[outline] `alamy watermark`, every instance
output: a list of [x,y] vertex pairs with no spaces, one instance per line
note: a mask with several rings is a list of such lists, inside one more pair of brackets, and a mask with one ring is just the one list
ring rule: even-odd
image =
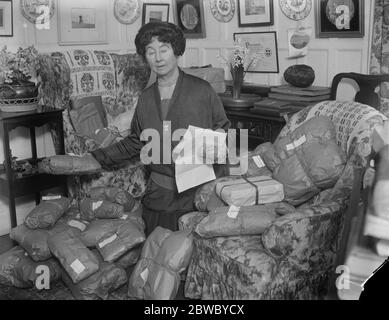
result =
[[[214,164],[212,163],[224,164],[228,163],[234,165],[247,161],[247,157],[239,157],[248,153],[248,129],[240,129],[239,140],[239,148],[237,148],[237,134],[236,129],[230,129],[227,131],[220,129],[214,131],[210,134],[204,134],[205,129],[193,127],[192,130],[179,128],[172,133],[170,121],[163,121],[162,138],[158,130],[152,128],[143,130],[140,137],[141,141],[146,142],[140,153],[141,162],[146,165],[151,164],[169,164],[176,163],[177,159],[181,158],[180,164]],[[179,144],[185,134],[186,143]],[[172,150],[172,143],[176,142],[177,146]]]

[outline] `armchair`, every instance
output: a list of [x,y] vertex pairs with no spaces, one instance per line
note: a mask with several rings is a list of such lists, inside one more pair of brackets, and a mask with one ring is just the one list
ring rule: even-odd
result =
[[[73,126],[70,119],[71,100],[94,96],[101,96],[105,115],[108,122],[108,128],[123,138],[127,135],[138,97],[141,91],[149,81],[150,75],[150,69],[140,56],[134,53],[117,54],[103,51],[78,49],[59,52],[45,53],[40,55],[40,66],[38,73],[42,103],[51,107],[64,109],[63,115],[64,123],[65,147],[66,152],[80,155],[94,150],[100,146],[94,140],[78,135]],[[143,165],[139,162],[134,162],[116,170],[103,172],[98,175],[77,177],[70,182],[70,194],[77,197],[82,197],[91,187],[107,185],[119,187],[128,191],[135,197],[141,197],[145,191],[146,181],[146,173]],[[57,144],[57,140],[53,129],[52,134],[55,147]]]
[[[382,124],[386,117],[374,108],[357,102],[333,101],[325,101],[309,107],[292,116],[280,133],[282,136],[313,116],[323,115],[331,118],[337,133],[337,143],[347,155],[347,163],[341,176],[333,188],[323,191],[308,202],[297,208],[297,212],[278,218],[265,231],[262,235],[234,237],[223,237],[204,239],[195,234],[193,255],[187,273],[185,287],[185,296],[194,299],[322,299],[329,293],[329,286],[334,278],[336,266],[342,259],[340,252],[344,247],[346,224],[350,222],[348,209],[354,207],[350,200],[355,202],[354,191],[360,188],[359,176],[368,163],[372,148],[370,137],[374,127]],[[191,229],[203,213],[181,216],[180,226]]]

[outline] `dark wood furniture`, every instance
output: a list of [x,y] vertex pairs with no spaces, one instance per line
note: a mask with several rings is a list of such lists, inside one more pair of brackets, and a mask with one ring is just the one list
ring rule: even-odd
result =
[[273,116],[257,114],[250,112],[250,110],[241,110],[239,111],[226,109],[226,114],[231,122],[231,127],[238,130],[237,134],[239,135],[238,129],[248,129],[248,145],[250,150],[254,149],[260,144],[266,142],[274,142],[274,141],[285,124],[285,119],[281,116]]
[[[285,124],[285,119],[281,116],[264,115],[251,113],[249,108],[235,109],[225,106],[226,115],[231,122],[231,126],[233,129],[237,129],[237,145],[239,145],[240,129],[248,129],[248,146],[250,150],[255,149],[260,144],[268,141],[273,142],[282,128]],[[271,86],[259,85],[252,83],[244,82],[241,91],[244,94],[256,95],[260,98],[267,97],[270,90]],[[232,80],[226,80],[226,94],[231,94],[232,90]]]
[[39,204],[40,200],[40,192],[54,187],[63,186],[65,195],[67,195],[67,176],[56,176],[38,173],[22,177],[18,177],[12,169],[12,153],[10,147],[9,135],[12,130],[18,127],[25,127],[30,129],[30,134],[32,158],[26,160],[35,166],[38,162],[35,129],[46,124],[53,124],[56,128],[60,144],[59,149],[59,154],[65,154],[63,126],[62,109],[57,109],[46,107],[39,107],[38,110],[30,112],[17,112],[19,113],[0,112],[0,128],[3,139],[4,159],[4,164],[5,170],[0,173],[0,192],[9,197],[9,207],[11,224],[11,228],[17,227],[17,219],[15,205],[15,198],[30,194],[35,194],[36,203]]
[[338,73],[333,79],[331,87],[331,100],[336,100],[338,86],[341,81],[345,79],[350,79],[355,81],[359,85],[359,90],[356,94],[354,101],[369,105],[377,109],[380,105],[380,101],[379,96],[374,90],[383,82],[389,82],[389,74],[372,75],[368,75],[356,73]]

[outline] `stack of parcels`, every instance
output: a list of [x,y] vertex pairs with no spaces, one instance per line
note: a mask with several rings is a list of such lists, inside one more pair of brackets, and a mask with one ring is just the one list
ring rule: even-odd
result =
[[202,185],[197,191],[195,197],[195,205],[198,211],[187,214],[181,217],[179,221],[180,230],[192,230],[202,237],[207,238],[223,236],[250,235],[256,235],[261,234],[280,216],[295,212],[297,206],[304,204],[322,191],[334,186],[343,171],[346,161],[346,156],[336,143],[335,130],[334,125],[328,117],[315,117],[302,124],[293,131],[286,131],[283,135],[278,137],[274,144],[268,143],[261,144],[252,152],[242,155],[240,167],[242,175],[224,177]]
[[[70,205],[72,200],[62,197],[43,201],[29,213],[23,224],[11,230],[10,237],[17,242],[19,246],[0,256],[0,283],[29,287],[36,285],[34,281],[39,274],[35,274],[36,265],[49,265],[51,282],[62,278],[77,299],[107,299],[110,293],[127,282],[127,271],[136,264],[140,256],[141,246],[145,239],[144,224],[142,217],[142,206],[134,200],[130,194],[125,191],[112,187],[91,188],[89,198],[82,199],[79,208]],[[23,264],[19,262],[22,258]]]
[[225,202],[230,205],[239,206],[249,206],[277,202],[284,200],[284,193],[282,184],[271,178],[266,176],[259,176],[257,177],[245,178],[245,177],[232,181],[218,182],[215,189],[218,196]]
[[157,227],[146,240],[142,249],[141,256],[129,280],[128,291],[128,296],[136,299],[159,300],[170,300],[176,296],[181,278],[181,274],[185,271],[190,261],[193,249],[193,241],[190,231],[181,231],[173,232],[167,229],[161,227]]

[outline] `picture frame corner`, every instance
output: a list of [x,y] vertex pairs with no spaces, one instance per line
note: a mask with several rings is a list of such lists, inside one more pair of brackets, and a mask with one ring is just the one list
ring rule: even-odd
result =
[[[319,39],[338,38],[363,38],[365,35],[364,25],[365,21],[364,12],[365,11],[364,0],[351,0],[353,5],[358,1],[358,13],[354,13],[354,17],[358,17],[357,29],[348,31],[340,31],[333,28],[331,29],[331,22],[326,16],[322,14],[322,1],[324,4],[330,0],[316,0],[315,13],[314,12],[315,26],[315,37]],[[330,30],[323,30],[323,25],[330,29]],[[325,18],[325,20],[322,19]]]

